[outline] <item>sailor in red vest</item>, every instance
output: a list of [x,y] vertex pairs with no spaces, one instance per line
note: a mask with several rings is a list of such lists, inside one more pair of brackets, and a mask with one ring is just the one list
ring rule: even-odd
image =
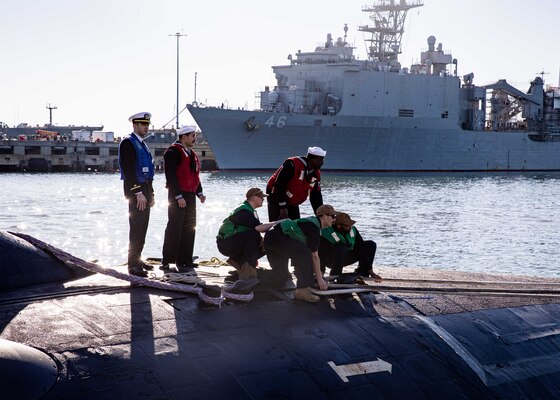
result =
[[133,127],[133,133],[120,142],[118,155],[121,177],[123,181],[124,193],[129,203],[129,235],[128,258],[128,269],[130,274],[144,277],[148,275],[146,270],[153,270],[152,266],[144,263],[141,259],[141,253],[144,246],[150,215],[150,209],[154,204],[154,194],[152,184],[154,176],[154,169],[153,158],[144,141],[148,134],[151,116],[147,111],[132,115],[129,119]]
[[164,165],[169,204],[168,209],[168,221],[164,237],[162,265],[160,269],[167,272],[172,271],[169,264],[176,264],[178,272],[196,274],[194,270],[193,255],[196,225],[196,198],[203,204],[206,198],[203,193],[202,187],[199,176],[200,168],[200,162],[193,149],[196,138],[196,126],[184,126],[177,131],[178,139],[164,152]]
[[320,187],[320,182],[321,178],[320,169],[323,165],[326,152],[319,147],[309,147],[307,156],[303,157],[291,157],[285,160],[282,166],[272,175],[268,181],[266,191],[270,196],[268,200],[268,207],[269,221],[274,221],[285,218],[296,219],[300,218],[299,205],[303,203],[309,197],[314,213],[323,204],[323,200]]

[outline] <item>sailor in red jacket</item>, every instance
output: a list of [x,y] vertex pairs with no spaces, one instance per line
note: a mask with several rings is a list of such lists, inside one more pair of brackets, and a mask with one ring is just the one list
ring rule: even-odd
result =
[[274,221],[285,218],[296,219],[300,218],[299,205],[303,203],[309,197],[314,212],[323,204],[323,200],[320,187],[320,182],[321,178],[320,169],[324,162],[326,151],[318,147],[309,147],[307,156],[303,157],[291,157],[285,160],[282,166],[272,175],[268,181],[266,190],[269,195],[268,206],[269,221]]
[[177,131],[178,139],[164,152],[164,165],[169,204],[168,211],[168,222],[165,232],[162,263],[161,269],[165,271],[172,271],[168,264],[175,263],[179,272],[195,274],[193,260],[193,252],[195,239],[196,221],[196,198],[203,204],[205,199],[199,177],[200,167],[199,159],[192,149],[196,140],[195,126],[185,126]]

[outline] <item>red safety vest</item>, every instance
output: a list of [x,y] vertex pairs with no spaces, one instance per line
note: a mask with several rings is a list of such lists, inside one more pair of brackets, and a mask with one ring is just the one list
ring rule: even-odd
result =
[[200,161],[195,153],[191,148],[191,157],[193,157],[195,162],[195,171],[191,167],[191,161],[185,148],[179,143],[174,143],[173,145],[179,152],[181,156],[181,162],[178,166],[176,173],[179,184],[180,190],[184,192],[196,192],[197,189],[200,183],[199,173],[200,169]]
[[[320,171],[315,171],[316,176],[308,177],[307,166],[305,160],[300,157],[292,157],[287,158],[293,162],[295,169],[294,175],[288,182],[286,189],[287,205],[296,206],[302,204],[308,197],[311,190],[314,189],[317,184],[320,180]],[[274,192],[274,185],[282,168],[281,166],[271,177],[266,185]]]

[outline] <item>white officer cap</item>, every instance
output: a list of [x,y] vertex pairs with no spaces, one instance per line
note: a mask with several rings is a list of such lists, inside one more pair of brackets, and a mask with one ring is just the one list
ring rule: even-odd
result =
[[138,123],[136,122],[145,123],[150,123],[151,117],[151,113],[147,112],[141,112],[133,115],[129,117],[129,121],[133,123]]
[[194,132],[196,132],[196,126],[192,125],[184,125],[186,126],[182,126],[177,132],[177,136],[179,136],[187,134]]
[[316,156],[325,157],[327,153],[326,151],[319,147],[310,147],[309,146],[307,155],[312,155]]

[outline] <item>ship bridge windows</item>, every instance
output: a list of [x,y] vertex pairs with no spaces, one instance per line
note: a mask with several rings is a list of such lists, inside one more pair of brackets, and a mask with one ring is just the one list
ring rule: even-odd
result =
[[14,150],[13,146],[3,145],[1,146],[0,147],[0,154],[14,154]]
[[414,117],[414,110],[408,109],[399,109],[398,117],[405,117],[410,118]]
[[39,146],[25,146],[25,154],[37,155],[41,154],[41,147]]
[[52,155],[66,155],[67,151],[67,148],[63,146],[54,146],[52,149]]
[[100,153],[100,148],[98,147],[86,147],[85,150],[85,155],[99,155]]
[[114,147],[116,148],[111,147],[110,149],[109,147],[109,155],[112,156],[117,156],[118,154],[118,148]]

